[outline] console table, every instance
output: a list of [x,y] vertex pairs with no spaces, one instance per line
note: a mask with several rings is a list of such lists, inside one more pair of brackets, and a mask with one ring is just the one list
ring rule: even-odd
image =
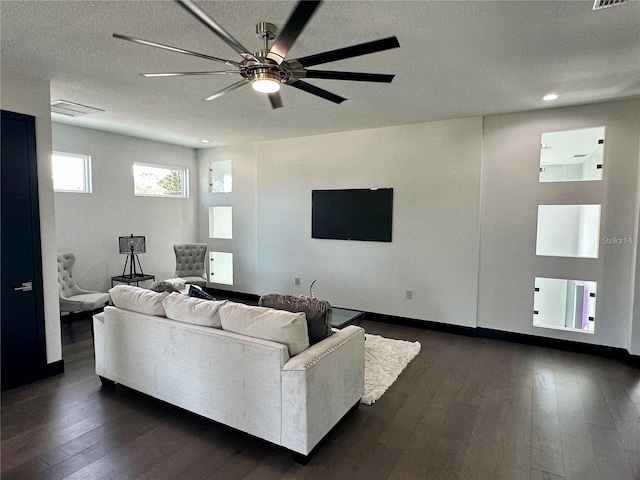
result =
[[134,284],[139,287],[139,282],[150,280],[155,280],[155,275],[135,275],[131,277],[126,275],[124,276],[115,276],[111,277],[111,287],[113,287],[116,282],[119,283]]
[[352,323],[361,318],[365,315],[365,312],[354,310],[339,308],[332,308],[332,315],[331,326],[338,329],[342,328]]

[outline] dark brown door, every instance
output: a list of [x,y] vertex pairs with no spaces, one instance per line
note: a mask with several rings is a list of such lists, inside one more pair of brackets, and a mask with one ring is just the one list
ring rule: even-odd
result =
[[10,112],[2,111],[0,140],[1,146],[1,259],[1,385],[3,391],[35,380],[44,374],[46,366],[46,356],[44,322],[44,306],[42,281],[36,147],[35,138],[35,117]]

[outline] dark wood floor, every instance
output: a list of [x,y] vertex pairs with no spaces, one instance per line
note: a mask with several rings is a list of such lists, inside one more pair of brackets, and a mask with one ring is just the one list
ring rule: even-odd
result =
[[207,479],[440,479],[525,479],[634,480],[640,478],[640,371],[611,359],[523,345],[363,321],[366,331],[394,338],[421,341],[422,350],[383,397],[372,406],[361,406],[325,440],[307,466],[297,465],[286,451],[125,388],[103,389],[94,372],[93,348],[88,321],[63,326],[65,373],[2,394],[1,434],[2,442],[1,479]]

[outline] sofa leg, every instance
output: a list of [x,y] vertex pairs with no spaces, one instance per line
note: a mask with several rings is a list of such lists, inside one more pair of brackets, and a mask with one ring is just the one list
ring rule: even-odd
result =
[[110,389],[115,388],[115,382],[102,376],[99,376],[99,378],[103,387],[105,388],[109,388]]
[[293,452],[291,452],[294,461],[299,464],[303,466],[307,465],[310,459],[311,455],[303,455],[299,453]]

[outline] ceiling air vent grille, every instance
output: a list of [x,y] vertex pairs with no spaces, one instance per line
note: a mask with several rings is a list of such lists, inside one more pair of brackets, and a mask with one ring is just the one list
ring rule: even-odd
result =
[[610,7],[616,6],[620,4],[625,3],[630,0],[594,0],[593,10],[597,10]]
[[100,112],[104,112],[104,110],[63,100],[56,100],[51,103],[51,112],[68,116],[75,117],[82,116],[94,113]]

